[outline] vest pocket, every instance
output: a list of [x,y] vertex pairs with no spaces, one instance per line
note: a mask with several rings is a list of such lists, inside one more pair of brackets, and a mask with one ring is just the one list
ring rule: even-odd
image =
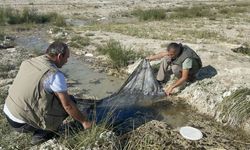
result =
[[63,120],[67,118],[66,117],[69,115],[59,115],[45,114],[44,119],[46,128],[45,126],[45,128],[50,130],[57,131],[58,127],[62,124]]

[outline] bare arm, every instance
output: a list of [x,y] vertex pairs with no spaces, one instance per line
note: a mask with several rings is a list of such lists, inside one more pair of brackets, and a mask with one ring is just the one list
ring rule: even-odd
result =
[[149,61],[160,59],[166,56],[168,56],[168,52],[166,51],[162,52],[160,52],[154,55],[149,55],[151,56],[146,57],[146,59],[151,60]]
[[167,88],[165,91],[168,96],[171,94],[173,89],[181,85],[186,81],[187,81],[189,72],[189,69],[184,69],[183,71],[182,69],[182,74],[181,78],[177,80],[174,84]]
[[86,115],[82,114],[76,106],[75,104],[70,98],[67,92],[57,92],[54,94],[56,94],[60,101],[62,105],[66,112],[76,120],[82,123],[83,126],[86,130],[86,128],[90,128],[92,123],[88,122]]

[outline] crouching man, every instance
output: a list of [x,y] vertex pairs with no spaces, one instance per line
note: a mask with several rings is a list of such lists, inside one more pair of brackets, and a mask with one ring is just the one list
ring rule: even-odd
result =
[[[169,73],[173,73],[178,79],[171,85],[166,88],[165,91],[166,94],[169,95],[173,92],[173,89],[182,85],[187,81],[194,81],[196,73],[199,71],[202,66],[202,63],[200,57],[196,54],[194,50],[193,50],[189,47],[185,45],[174,43],[170,43],[168,46],[166,51],[162,52],[159,53],[155,55],[149,56],[145,59],[151,60],[150,61],[159,59],[163,58],[157,75],[157,79],[160,83],[161,82],[165,81],[166,77],[169,77]],[[171,72],[168,71],[169,65],[171,68]]]
[[87,120],[87,116],[80,112],[67,92],[67,86],[64,75],[58,68],[61,68],[67,61],[70,54],[68,46],[64,43],[60,42],[54,42],[46,49],[46,54],[38,57],[23,61],[20,67],[19,71],[10,88],[4,107],[4,112],[10,125],[17,131],[25,133],[28,132],[33,132],[31,144],[38,144],[46,141],[54,137],[60,125],[62,125],[63,120],[69,115],[81,123],[84,128],[91,128],[91,123]]

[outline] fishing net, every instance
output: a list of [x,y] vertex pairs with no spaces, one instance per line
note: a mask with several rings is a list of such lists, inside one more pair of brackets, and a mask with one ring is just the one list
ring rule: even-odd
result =
[[[118,91],[113,94],[112,95],[97,101],[93,104],[93,100],[88,102],[92,103],[92,104],[87,107],[80,109],[86,112],[92,120],[94,120],[98,123],[104,121],[112,125],[121,127],[126,125],[126,127],[131,126],[131,120],[134,127],[135,123],[134,119],[138,119],[136,122],[145,123],[148,118],[152,119],[156,119],[157,115],[154,109],[150,107],[152,103],[158,99],[164,97],[164,92],[159,84],[155,78],[151,67],[149,62],[144,59],[140,63],[130,76],[128,78]],[[82,106],[87,106],[85,101],[79,103]]]

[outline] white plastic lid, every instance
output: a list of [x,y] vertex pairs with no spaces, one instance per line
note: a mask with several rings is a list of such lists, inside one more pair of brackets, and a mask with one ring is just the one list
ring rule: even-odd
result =
[[184,126],[186,127],[181,127],[180,129],[180,133],[185,139],[192,140],[200,140],[203,136],[201,131],[195,128],[188,126]]

